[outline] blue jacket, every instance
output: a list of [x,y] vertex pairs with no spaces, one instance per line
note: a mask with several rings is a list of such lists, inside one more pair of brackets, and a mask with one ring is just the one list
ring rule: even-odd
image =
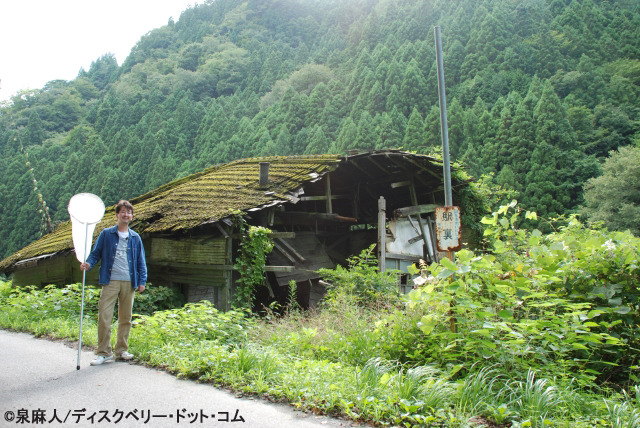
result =
[[[119,237],[117,231],[117,225],[103,230],[102,230],[93,249],[87,258],[87,262],[92,269],[101,259],[102,261],[99,272],[99,285],[108,285],[110,281],[112,267],[113,267]],[[147,280],[147,270],[144,249],[140,235],[129,228],[129,236],[127,250],[130,277],[133,289],[137,289],[139,285],[145,285]]]

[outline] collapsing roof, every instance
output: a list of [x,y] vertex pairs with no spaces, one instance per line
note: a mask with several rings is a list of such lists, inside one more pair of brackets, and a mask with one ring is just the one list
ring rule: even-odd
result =
[[[388,150],[342,156],[338,155],[300,156],[250,158],[214,166],[192,175],[169,183],[130,201],[135,206],[135,217],[131,228],[144,235],[185,231],[216,223],[240,211],[245,213],[271,207],[305,202],[327,204],[319,215],[349,214],[361,223],[374,222],[377,215],[376,199],[381,196],[387,199],[389,206],[407,206],[411,200],[424,199],[427,192],[431,193],[430,203],[435,203],[443,189],[441,160],[428,156]],[[54,231],[0,262],[0,270],[9,273],[22,261],[72,250],[71,222],[64,222]],[[108,208],[102,221],[96,227],[96,235],[104,228],[114,224],[115,206]],[[260,183],[260,163],[268,163],[268,182]],[[408,192],[397,190],[401,187],[410,185],[412,190],[420,194],[420,198],[414,194],[409,199]],[[464,183],[453,181],[454,188]],[[295,216],[295,211],[290,211],[289,216]]]

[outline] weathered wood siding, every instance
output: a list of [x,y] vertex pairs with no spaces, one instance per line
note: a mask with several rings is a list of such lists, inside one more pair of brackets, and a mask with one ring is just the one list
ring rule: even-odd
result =
[[[224,309],[228,308],[229,297],[231,260],[227,237],[183,237],[179,239],[172,239],[156,237],[152,238],[147,253],[147,259],[149,271],[149,280],[152,284],[174,286],[172,285],[182,286],[188,301],[198,301],[206,298],[214,302],[219,308]],[[206,291],[208,287],[222,288],[222,289]]]
[[[40,286],[52,284],[62,285],[74,283],[82,282],[82,272],[79,268],[79,263],[76,258],[74,252],[66,255],[32,260],[17,266],[12,278],[12,282],[14,286],[22,286],[33,285]],[[98,285],[98,269],[96,268],[86,274],[86,284]]]

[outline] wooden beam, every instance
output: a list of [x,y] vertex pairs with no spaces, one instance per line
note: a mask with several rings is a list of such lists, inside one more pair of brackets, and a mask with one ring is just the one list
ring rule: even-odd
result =
[[409,239],[408,242],[408,243],[412,244],[419,241],[424,239],[422,235],[419,235]]
[[411,215],[415,215],[426,214],[434,212],[436,207],[439,206],[436,204],[425,204],[421,205],[407,207],[396,209],[393,214],[397,217],[406,217]]
[[353,166],[360,171],[370,178],[374,178],[374,177],[370,172],[358,165],[357,161],[353,160],[352,160],[348,163]]
[[408,157],[405,157],[406,160],[417,167],[421,170],[426,172],[432,175],[437,178],[438,178],[439,182],[442,182],[443,178],[442,175],[438,175],[438,174],[425,167],[412,159]]
[[264,269],[265,272],[292,272],[295,270],[295,266],[265,266]]
[[215,224],[216,226],[224,237],[227,238],[229,238],[229,234],[226,231],[220,224],[216,222]]
[[402,254],[394,253],[386,253],[386,258],[393,259],[405,260],[409,261],[413,261],[417,260],[421,258],[421,256],[415,256]]
[[282,239],[278,238],[278,240],[284,247],[302,262],[305,262],[306,260],[292,245]]
[[365,158],[370,161],[372,163],[378,168],[385,174],[387,175],[391,175],[388,170],[381,165],[370,157]]
[[345,217],[337,214],[331,213],[304,212],[299,211],[287,211],[283,212],[278,212],[279,216],[287,218],[296,218],[309,219],[330,221],[349,222],[357,223],[359,221],[355,218]]
[[[152,266],[156,265],[161,268],[174,268],[198,271],[230,271],[235,270],[234,265],[212,265],[166,262],[156,263],[149,265]],[[267,272],[292,272],[295,270],[295,266],[265,266],[264,269]]]
[[161,268],[167,268],[165,267],[180,269],[184,269],[196,271],[225,271],[234,269],[233,265],[227,264],[224,265],[220,264],[204,264],[186,263],[163,261],[156,261],[148,263],[151,266],[157,266]]
[[326,212],[328,213],[332,213],[331,189],[331,176],[328,172],[326,175]]
[[[327,195],[322,195],[324,196],[306,196],[299,198],[301,202],[302,201],[322,201],[327,200]],[[333,195],[332,194],[331,199],[335,200],[338,199],[350,199],[350,195]]]
[[284,246],[279,243],[279,241],[274,240],[273,243],[275,249],[281,253],[284,257],[290,261],[290,262],[295,264],[296,262],[295,258],[284,248]]
[[405,187],[410,185],[410,181],[408,180],[404,181],[391,183],[391,188],[393,189],[401,187]]

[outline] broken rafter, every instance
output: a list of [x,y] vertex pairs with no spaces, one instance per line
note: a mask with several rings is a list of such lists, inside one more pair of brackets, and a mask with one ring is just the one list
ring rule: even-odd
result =
[[439,175],[414,160],[407,157],[405,157],[406,160],[417,167],[421,170],[426,172],[432,175],[438,179],[438,181],[442,181],[442,175]]
[[366,158],[384,173],[384,174],[391,175],[392,175],[386,168],[381,165],[371,157]]
[[358,165],[357,161],[352,159],[353,160],[350,160],[349,164],[353,166],[360,171],[370,178],[374,178],[375,177],[366,170],[359,165]]
[[297,218],[310,219],[330,221],[349,222],[357,223],[358,221],[356,218],[346,217],[333,213],[302,212],[296,211],[286,211],[284,212],[277,212],[278,216],[286,218]]

